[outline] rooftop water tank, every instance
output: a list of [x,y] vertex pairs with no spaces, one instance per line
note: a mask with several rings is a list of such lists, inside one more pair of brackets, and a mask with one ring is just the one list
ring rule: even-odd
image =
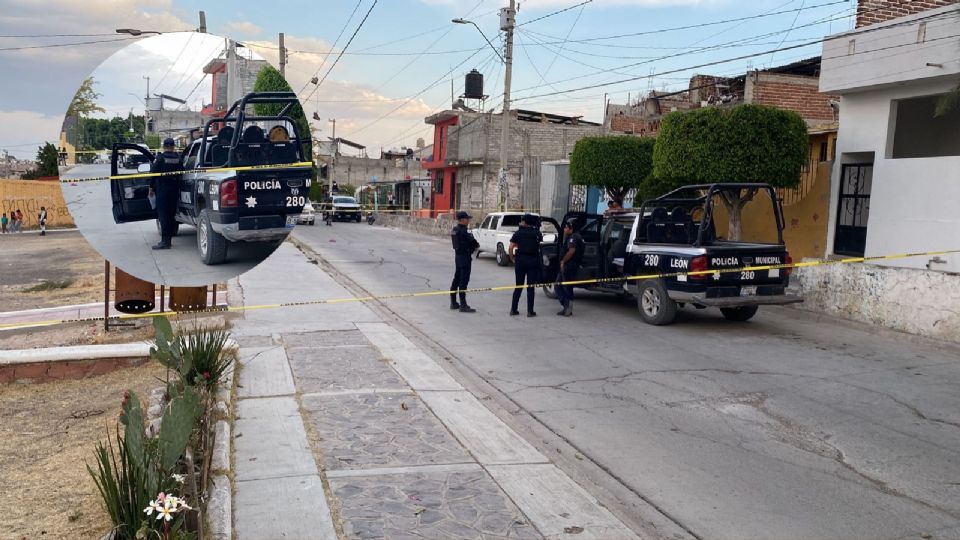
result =
[[465,90],[464,97],[468,99],[484,99],[483,88],[483,74],[474,69],[468,73],[465,78]]

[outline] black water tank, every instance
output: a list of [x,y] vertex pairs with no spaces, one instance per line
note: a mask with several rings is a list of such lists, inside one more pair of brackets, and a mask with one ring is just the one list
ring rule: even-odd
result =
[[466,75],[465,82],[465,92],[464,97],[468,99],[481,99],[484,97],[483,92],[483,74],[474,69]]

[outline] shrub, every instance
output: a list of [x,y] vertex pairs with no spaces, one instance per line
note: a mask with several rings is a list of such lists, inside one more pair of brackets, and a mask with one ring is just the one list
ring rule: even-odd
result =
[[576,142],[570,160],[570,178],[573,185],[594,185],[604,187],[611,198],[622,200],[631,189],[638,188],[651,172],[655,139],[648,137],[618,136],[603,136],[599,137],[584,137]]

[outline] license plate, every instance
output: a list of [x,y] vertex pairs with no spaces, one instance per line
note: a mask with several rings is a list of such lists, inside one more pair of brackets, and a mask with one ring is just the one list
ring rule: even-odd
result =
[[742,286],[740,290],[740,296],[745,297],[756,296],[757,292],[757,286]]
[[295,216],[287,216],[286,219],[286,226],[287,228],[291,228],[295,226],[298,220],[299,216],[293,215]]

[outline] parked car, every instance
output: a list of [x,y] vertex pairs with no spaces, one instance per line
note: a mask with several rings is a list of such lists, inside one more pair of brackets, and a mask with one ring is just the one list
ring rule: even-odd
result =
[[331,213],[333,222],[342,220],[360,222],[362,219],[361,210],[361,206],[354,197],[348,196],[335,195],[332,197],[327,197],[324,202],[322,209],[324,213]]
[[[120,159],[122,167],[126,169],[139,169],[140,165],[152,163],[152,158],[148,159],[148,156],[152,156],[147,146],[143,144],[132,144],[131,146],[140,151],[128,152],[121,155]],[[142,152],[146,150],[146,154]]]
[[[482,253],[494,253],[498,265],[505,266],[511,264],[508,251],[510,239],[519,227],[524,212],[494,212],[487,215],[473,233],[480,246],[477,252],[477,257]],[[548,225],[547,230],[543,230],[545,242],[555,240],[555,232],[552,225]]]
[[[309,144],[309,134],[298,134],[294,120],[286,112],[299,103],[294,92],[253,92],[236,101],[223,117],[212,118],[205,123],[202,137],[191,142],[180,157],[185,172],[181,176],[176,222],[197,227],[198,250],[203,263],[212,265],[226,262],[228,245],[237,242],[277,243],[284,239],[297,222],[308,199],[307,194],[312,176],[310,164],[291,166],[304,163],[303,146]],[[150,178],[119,178],[110,180],[114,221],[119,223],[156,219],[156,213],[148,201]],[[117,176],[121,152],[136,154],[145,162],[152,162],[155,156],[142,145],[119,143],[113,146],[111,158],[111,176]],[[248,111],[255,104],[272,104],[282,108],[277,115],[250,117]],[[229,168],[256,166],[252,169],[234,170]],[[265,134],[264,125],[272,132],[269,137]],[[213,135],[214,126],[223,126]]]
[[[608,281],[584,286],[589,290],[630,296],[636,299],[641,318],[651,325],[665,325],[674,321],[679,307],[689,304],[696,308],[718,307],[726,319],[744,322],[755,315],[760,305],[801,302],[802,298],[786,294],[792,269],[736,270],[744,267],[792,264],[783,241],[784,224],[781,207],[774,189],[766,184],[716,184],[686,186],[645,203],[636,211],[606,216],[579,212],[568,213],[563,220],[575,222],[585,244],[583,260],[575,280],[603,279]],[[752,193],[760,215],[767,216],[769,230],[759,231],[767,241],[733,241],[718,237],[715,212],[726,214],[723,205],[717,206],[721,197],[732,196],[735,192]],[[544,242],[541,247],[544,282],[554,282],[559,270],[558,256],[564,252],[562,230],[554,242]],[[547,297],[556,298],[555,285],[545,286]],[[728,270],[724,272],[684,275],[691,271]],[[766,204],[756,193],[768,195],[771,207],[760,207]],[[660,278],[630,279],[654,274],[667,274]]]
[[316,212],[312,201],[307,201],[304,205],[301,213],[297,220],[297,224],[304,224],[315,225],[315,220]]

